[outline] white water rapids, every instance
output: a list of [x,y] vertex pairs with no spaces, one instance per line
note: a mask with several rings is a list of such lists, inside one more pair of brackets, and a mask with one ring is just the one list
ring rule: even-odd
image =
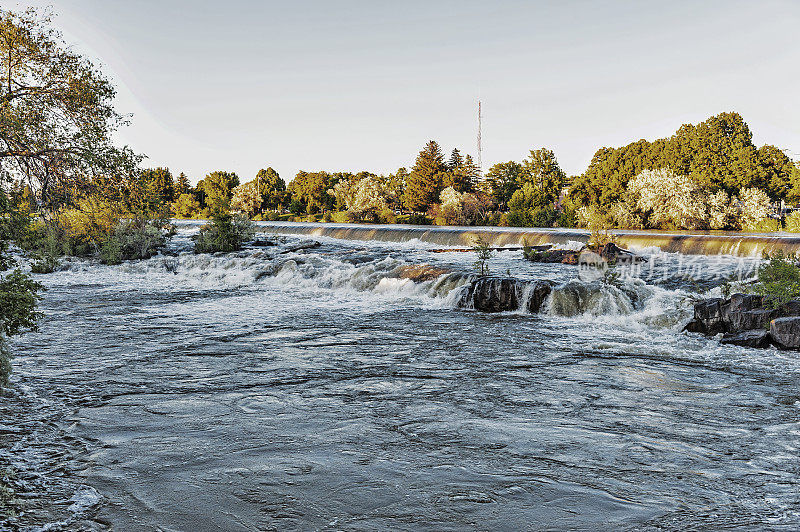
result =
[[314,236],[321,246],[301,248],[310,238],[294,234],[276,245],[217,255],[192,255],[188,238],[196,227],[183,225],[168,254],[112,267],[82,260],[66,261],[59,272],[36,277],[46,285],[41,330],[16,340],[12,389],[3,395],[0,462],[15,469],[20,515],[5,520],[5,529],[69,530],[447,530],[760,528],[794,530],[800,526],[800,471],[797,458],[800,429],[800,358],[795,353],[721,346],[716,339],[681,332],[694,300],[735,270],[752,270],[753,262],[728,256],[691,258],[644,247],[650,261],[612,283],[580,275],[573,265],[527,263],[518,251],[499,252],[489,261],[492,274],[527,280],[548,279],[556,284],[540,313],[510,312],[491,314],[455,308],[460,294],[474,277],[474,253],[433,253],[436,243],[341,240]]

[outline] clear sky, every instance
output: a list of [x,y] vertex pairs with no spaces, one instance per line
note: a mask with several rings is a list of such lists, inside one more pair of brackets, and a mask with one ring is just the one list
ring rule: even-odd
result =
[[524,158],[530,149],[544,146],[554,150],[567,174],[582,173],[597,148],[671,135],[682,123],[700,121],[722,111],[738,111],[750,125],[756,145],[775,144],[800,160],[800,4],[799,0],[699,1],[404,1],[89,0],[1,1],[6,8],[53,5],[56,25],[76,49],[99,61],[118,87],[117,109],[134,117],[119,139],[150,158],[145,164],[186,172],[194,182],[216,169],[236,171],[243,181],[253,178],[259,168],[273,166],[288,182],[299,169],[389,173],[401,166],[410,167],[425,142],[435,138],[447,152],[454,147],[476,154],[476,100],[483,100],[483,166]]

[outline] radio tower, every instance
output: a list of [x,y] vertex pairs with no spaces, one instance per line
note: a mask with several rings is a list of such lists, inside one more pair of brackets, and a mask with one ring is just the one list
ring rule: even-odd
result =
[[481,134],[481,122],[482,118],[481,111],[481,102],[482,101],[478,100],[478,120],[477,143],[477,158],[478,176],[478,180],[482,180],[482,157]]

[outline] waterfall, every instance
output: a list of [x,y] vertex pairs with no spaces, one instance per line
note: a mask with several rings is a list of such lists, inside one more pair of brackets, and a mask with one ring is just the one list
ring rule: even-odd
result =
[[[367,240],[389,242],[407,242],[413,240],[449,247],[463,247],[472,245],[477,238],[481,237],[493,247],[520,246],[525,242],[532,246],[549,244],[565,246],[573,242],[586,242],[589,237],[588,231],[577,229],[551,228],[464,227],[442,226],[381,225],[295,222],[257,222],[258,227],[266,232],[352,240]],[[616,230],[612,231],[621,247],[637,249],[658,247],[663,251],[695,255],[713,255],[722,254],[758,257],[764,252],[774,252],[780,250],[786,253],[800,253],[800,236],[789,233],[749,233],[714,231],[650,231]]]

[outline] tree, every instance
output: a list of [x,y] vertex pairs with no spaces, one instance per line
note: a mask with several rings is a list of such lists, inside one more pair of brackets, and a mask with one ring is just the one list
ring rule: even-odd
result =
[[527,181],[518,189],[514,193],[508,203],[509,210],[508,217],[509,223],[514,226],[533,226],[546,227],[551,226],[556,213],[551,201],[548,197],[534,181]]
[[259,210],[270,209],[279,209],[283,203],[283,194],[286,190],[286,185],[284,181],[274,169],[270,167],[265,170],[262,169],[258,171],[256,178],[258,185],[258,189],[263,199],[263,204],[259,206]]
[[555,202],[559,197],[566,182],[566,176],[559,166],[554,153],[546,148],[531,150],[528,158],[522,162],[522,171],[519,177],[519,185],[522,186],[526,183],[530,183],[540,192],[542,205]]
[[764,146],[758,149],[752,144],[752,132],[739,114],[731,112],[713,116],[697,125],[683,124],[671,138],[652,141],[641,140],[619,148],[602,148],[596,152],[586,172],[576,178],[569,192],[573,200],[584,205],[608,206],[618,201],[625,195],[628,181],[643,171],[663,168],[690,178],[705,191],[712,193],[722,190],[731,195],[740,189],[755,187],[766,191],[776,199],[791,193],[793,187],[791,161],[775,146]]
[[789,179],[789,183],[791,188],[787,194],[787,201],[793,204],[797,204],[800,200],[800,162],[797,162],[792,169],[790,175]]
[[175,186],[172,174],[168,168],[160,168],[148,169],[135,173],[126,180],[127,187],[123,198],[132,212],[136,214],[156,215],[162,214],[168,210],[171,203],[176,200]]
[[182,172],[181,172],[178,177],[175,181],[175,196],[176,198],[183,194],[191,193],[191,184],[187,176]]
[[446,170],[451,173],[462,167],[464,163],[464,159],[460,152],[457,148],[454,148],[451,153],[451,155],[446,165]]
[[11,336],[19,335],[27,330],[33,330],[40,315],[36,310],[37,302],[40,297],[38,293],[44,288],[40,284],[32,280],[29,276],[22,273],[19,269],[6,273],[16,265],[15,260],[7,254],[8,244],[16,229],[14,222],[14,211],[18,206],[11,196],[6,191],[4,187],[0,186],[0,387],[7,385],[9,375],[11,371],[11,354],[6,339]]
[[332,189],[338,179],[327,172],[311,172],[299,171],[289,186],[291,193],[292,200],[303,206],[303,207],[308,214],[313,214],[320,211],[333,208],[335,200],[334,197],[328,194],[328,190]]
[[437,200],[442,187],[442,183],[447,170],[439,143],[431,140],[418,155],[412,171],[408,177],[404,194],[404,204],[412,211],[424,211]]
[[237,174],[223,171],[216,171],[209,174],[198,184],[198,188],[202,188],[204,193],[206,206],[213,212],[228,212],[230,209],[230,204],[233,189],[240,184]]
[[179,196],[172,206],[173,212],[177,218],[194,218],[199,214],[202,208],[200,203],[193,194],[185,193]]
[[465,158],[462,172],[467,185],[466,189],[470,191],[476,190],[478,186],[478,182],[480,178],[480,168],[475,163],[471,155],[467,154]]
[[687,176],[678,175],[670,169],[644,170],[628,182],[628,192],[638,208],[642,212],[647,227],[665,229],[694,229],[702,227],[705,223],[708,215],[705,194],[699,185]]
[[250,216],[259,211],[263,202],[263,197],[258,188],[258,182],[255,180],[235,187],[232,192],[231,210],[240,212]]
[[379,221],[381,217],[388,209],[386,198],[387,192],[382,182],[377,176],[371,175],[358,180],[356,184],[352,187],[352,191],[347,205],[348,209],[348,213],[354,221]]
[[70,194],[85,176],[103,175],[111,179],[121,179],[133,172],[141,159],[128,148],[117,148],[112,144],[111,135],[126,121],[112,107],[115,89],[92,62],[73,51],[64,41],[61,34],[50,27],[51,19],[47,13],[29,9],[20,13],[0,9],[0,143],[0,171],[7,176],[26,181],[33,186],[45,206],[52,206]]
[[519,186],[521,179],[523,168],[520,163],[513,161],[509,161],[505,163],[498,163],[491,167],[486,174],[486,181],[489,185],[491,197],[501,210],[506,210],[508,202]]

